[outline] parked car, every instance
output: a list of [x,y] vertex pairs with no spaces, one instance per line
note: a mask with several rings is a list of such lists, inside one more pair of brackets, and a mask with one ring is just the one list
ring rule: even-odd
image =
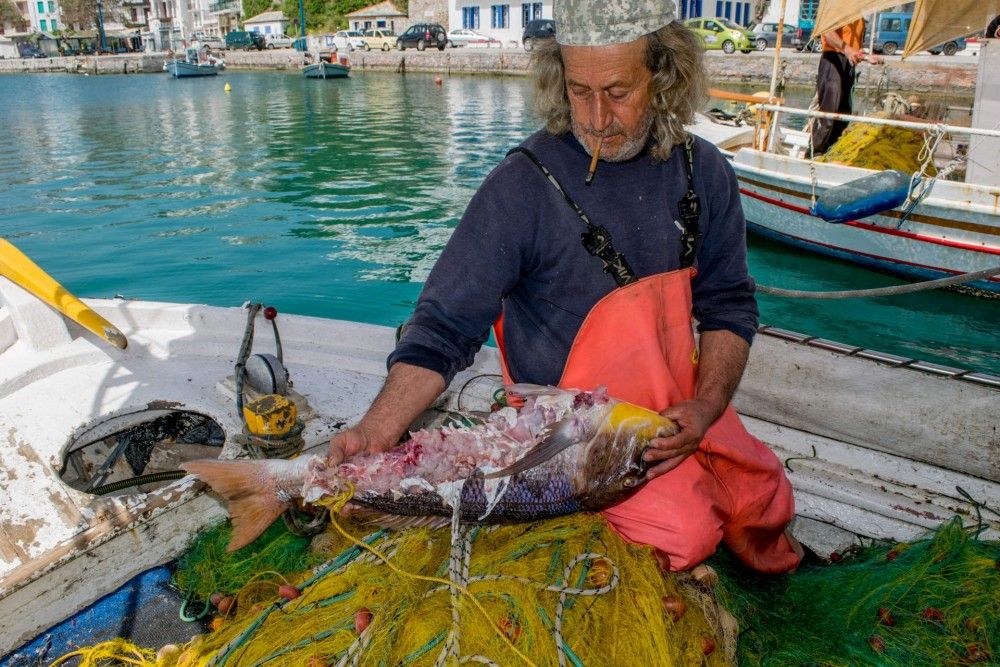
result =
[[232,31],[227,34],[225,39],[226,49],[234,50],[237,49],[249,50],[253,48],[260,50],[266,49],[266,42],[264,36],[258,32],[238,31]]
[[292,48],[295,42],[295,38],[283,35],[266,34],[265,39],[266,49],[285,48]]
[[525,26],[522,36],[522,42],[523,48],[527,51],[531,51],[534,47],[535,40],[553,38],[556,32],[556,28],[554,20],[550,19],[537,19],[535,20],[530,20]]
[[206,33],[194,33],[192,36],[192,40],[197,42],[201,46],[205,46],[211,49],[225,49],[225,43],[223,39],[217,36],[205,34]]
[[[758,51],[762,51],[769,47],[774,49],[777,43],[778,27],[778,23],[774,22],[764,22],[751,27],[753,43]],[[782,36],[782,47],[784,48],[796,46],[798,30],[797,26],[787,23],[783,25]]]
[[36,45],[24,42],[17,44],[18,51],[21,58],[48,58],[49,56],[39,49]]
[[482,34],[470,29],[454,29],[447,33],[448,42],[448,46],[455,48],[472,44],[477,44],[487,46],[499,46],[500,42],[495,38]]
[[[888,12],[878,14],[873,43],[870,39],[870,34],[866,31],[863,41],[864,45],[873,44],[873,51],[889,55],[893,55],[905,45],[912,17],[912,13],[904,12]],[[951,56],[966,48],[966,41],[962,38],[958,38],[927,50],[936,55],[942,53]]]
[[389,51],[396,43],[397,36],[392,30],[375,28],[377,29],[365,30],[362,37],[364,50],[378,49],[384,51]]
[[418,51],[423,51],[429,46],[444,50],[447,44],[447,34],[442,25],[434,23],[419,23],[411,26],[396,39],[396,48],[401,51],[410,46],[416,47]]
[[683,24],[697,34],[701,38],[704,49],[720,49],[727,54],[735,53],[736,49],[748,54],[752,49],[754,44],[754,35],[742,27],[723,17],[715,17],[703,18],[702,17],[685,20]]
[[333,40],[336,45],[338,50],[348,52],[358,49],[365,50],[366,44],[363,38],[363,33],[359,31],[339,30],[333,36]]

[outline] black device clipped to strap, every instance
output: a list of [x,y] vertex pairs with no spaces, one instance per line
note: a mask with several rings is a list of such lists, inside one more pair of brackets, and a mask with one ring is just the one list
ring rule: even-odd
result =
[[699,198],[694,189],[693,180],[693,152],[694,138],[689,132],[684,142],[685,164],[688,187],[686,194],[678,203],[681,229],[680,248],[680,268],[687,268],[693,266],[701,235],[699,228],[699,219],[701,207]]
[[[614,249],[610,232],[603,226],[594,224],[578,205],[568,194],[556,178],[541,162],[533,152],[521,145],[508,151],[508,156],[514,153],[523,153],[539,169],[551,184],[555,187],[586,226],[586,230],[581,236],[584,248],[592,255],[602,260],[604,272],[612,276],[619,288],[639,280],[623,255]],[[700,200],[694,189],[693,180],[693,136],[688,134],[684,143],[685,159],[685,169],[687,177],[687,192],[677,204],[681,220],[680,259],[681,269],[693,266],[697,248],[701,235],[699,230]]]
[[623,255],[615,250],[613,246],[610,233],[605,227],[594,224],[578,205],[566,192],[559,182],[541,162],[535,154],[527,148],[519,146],[508,151],[508,156],[514,153],[521,153],[528,157],[532,162],[561,194],[574,211],[586,226],[586,230],[581,236],[584,248],[592,255],[602,260],[604,272],[612,276],[619,288],[639,280]]

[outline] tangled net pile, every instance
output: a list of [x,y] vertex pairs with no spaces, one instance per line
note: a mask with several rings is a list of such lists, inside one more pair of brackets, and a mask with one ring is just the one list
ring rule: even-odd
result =
[[830,565],[805,565],[791,576],[765,579],[739,568],[730,558],[720,563],[722,603],[737,617],[740,627],[739,655],[741,664],[785,666],[790,665],[866,665],[918,667],[1000,664],[1000,542],[975,540],[957,518],[941,526],[930,538],[905,544],[868,546],[848,553]]
[[[218,665],[439,665],[472,662],[490,665],[721,665],[727,662],[712,626],[696,601],[683,592],[674,577],[664,577],[649,549],[624,543],[599,515],[579,514],[539,523],[463,529],[457,541],[453,529],[414,528],[392,533],[345,521],[344,530],[387,557],[402,574],[333,529],[315,538],[308,554],[277,529],[249,547],[227,555],[222,550],[229,528],[221,528],[201,537],[183,561],[175,579],[183,588],[200,596],[213,593],[235,594],[231,603],[221,603],[210,632],[195,637],[183,647],[164,647],[158,654],[119,642],[95,646],[80,664],[127,664],[160,667]],[[305,572],[277,571],[285,564],[317,557],[326,553],[322,563]],[[279,587],[299,593],[293,600],[280,597]],[[465,592],[446,584],[456,580]],[[260,574],[250,576],[251,561]]]
[[[923,134],[917,130],[877,125],[860,122],[852,122],[834,145],[823,155],[817,157],[815,161],[835,163],[875,170],[895,169],[907,174],[920,171],[923,163],[921,152],[924,146]],[[937,172],[932,164],[928,166],[927,175],[932,176]],[[889,114],[879,113],[874,117],[889,117]]]

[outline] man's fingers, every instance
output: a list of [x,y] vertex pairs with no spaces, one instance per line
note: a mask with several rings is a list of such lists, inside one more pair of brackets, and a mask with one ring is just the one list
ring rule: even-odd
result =
[[331,465],[339,465],[345,459],[354,456],[365,449],[366,442],[363,435],[354,430],[347,430],[332,436],[330,444],[330,451],[328,455],[328,459]]

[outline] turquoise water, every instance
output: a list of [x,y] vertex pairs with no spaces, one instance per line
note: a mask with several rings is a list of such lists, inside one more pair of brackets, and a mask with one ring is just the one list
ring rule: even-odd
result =
[[[289,312],[394,325],[408,318],[424,279],[478,184],[508,149],[536,128],[526,78],[448,77],[437,87],[433,75],[354,72],[347,80],[315,81],[285,72],[226,72],[222,76],[178,81],[163,75],[82,76],[53,74],[4,76],[0,85],[0,232],[79,295],[235,305],[254,298]],[[874,300],[806,301],[760,296],[763,323],[904,355],[1000,373],[1000,301],[941,292]],[[759,283],[797,289],[848,289],[897,284],[893,278],[753,239],[751,269]]]

